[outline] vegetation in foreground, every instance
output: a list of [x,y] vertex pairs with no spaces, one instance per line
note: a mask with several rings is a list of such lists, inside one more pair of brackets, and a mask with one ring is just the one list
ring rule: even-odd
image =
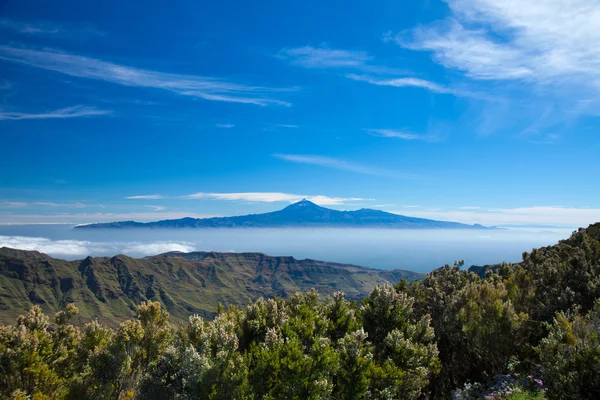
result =
[[8,399],[443,399],[595,399],[600,398],[600,224],[595,224],[554,246],[525,253],[521,264],[501,266],[483,277],[461,270],[459,265],[445,267],[428,274],[422,281],[378,286],[359,304],[338,292],[322,301],[315,290],[286,298],[260,299],[244,308],[221,309],[211,321],[194,315],[183,326],[170,324],[167,311],[157,302],[146,301],[137,308],[137,316],[112,330],[93,321],[79,329],[68,322],[78,311],[72,304],[55,315],[52,324],[36,305],[13,326],[0,327],[0,397]]

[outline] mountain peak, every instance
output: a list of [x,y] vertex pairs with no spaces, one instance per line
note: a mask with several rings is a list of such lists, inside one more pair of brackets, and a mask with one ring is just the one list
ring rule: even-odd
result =
[[313,207],[311,208],[321,207],[316,204],[306,199],[304,199],[302,200],[297,202],[289,205],[285,208],[297,208],[299,207],[306,208]]

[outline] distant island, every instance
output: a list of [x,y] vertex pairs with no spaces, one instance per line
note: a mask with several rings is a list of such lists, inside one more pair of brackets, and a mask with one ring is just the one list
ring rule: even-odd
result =
[[281,210],[267,213],[228,217],[200,218],[185,218],[144,223],[132,221],[123,221],[75,226],[76,229],[92,229],[115,228],[119,229],[136,228],[263,228],[288,227],[315,227],[350,228],[380,228],[403,229],[495,229],[495,227],[487,227],[477,224],[473,225],[405,216],[373,209],[362,209],[354,211],[340,211],[322,207],[308,200],[303,200],[288,206]]

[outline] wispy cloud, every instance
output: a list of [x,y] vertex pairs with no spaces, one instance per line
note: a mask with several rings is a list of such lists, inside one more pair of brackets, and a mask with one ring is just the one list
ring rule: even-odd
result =
[[21,35],[34,36],[59,37],[62,39],[79,40],[83,37],[96,36],[106,36],[106,32],[101,31],[93,27],[79,24],[59,24],[48,21],[25,21],[6,18],[0,18],[0,29],[6,29]]
[[405,140],[427,140],[426,137],[407,132],[403,131],[394,130],[388,129],[363,129],[367,132],[379,136],[389,138],[397,138]]
[[160,194],[152,194],[150,195],[137,195],[133,196],[125,197],[125,199],[142,200],[150,200],[163,199],[167,197]]
[[5,201],[1,201],[0,204],[0,208],[7,208],[24,207],[28,206],[28,203],[26,202],[19,202]]
[[356,51],[333,49],[326,47],[320,47],[316,48],[311,46],[293,48],[283,48],[276,56],[277,58],[289,60],[292,64],[308,68],[357,67],[361,67],[365,66],[367,62],[372,60],[373,58],[363,51]]
[[[492,103],[472,102],[463,123],[464,129],[472,129],[481,134],[496,132],[512,133],[524,131],[534,120],[541,136],[532,140],[544,144],[553,141],[542,138],[548,131],[559,136],[573,134],[573,124],[583,115],[596,115],[600,102],[600,29],[600,5],[597,0],[578,0],[567,2],[556,0],[529,2],[482,0],[446,0],[450,14],[444,19],[385,37],[406,49],[431,53],[432,60],[448,69],[453,82],[461,81],[462,87],[478,88],[477,92],[496,100]],[[525,141],[531,140],[529,134],[520,138]]]
[[426,89],[438,93],[454,93],[453,91],[433,82],[417,78],[411,77],[384,79],[377,79],[369,76],[353,74],[348,74],[346,77],[353,80],[365,82],[375,85],[381,86],[402,87],[414,87]]
[[0,201],[0,207],[8,207],[12,208],[15,207],[43,207],[60,208],[58,207],[67,208],[85,208],[91,206],[80,202],[67,203],[49,202],[44,201],[26,202]]
[[300,127],[298,125],[290,124],[274,124],[273,126],[282,128],[286,128],[295,129]]
[[[407,71],[387,66],[374,64],[374,58],[364,51],[335,49],[320,47],[305,46],[303,47],[282,49],[277,55],[278,58],[288,60],[291,64],[307,68],[321,68],[353,70],[357,72],[385,75],[407,75]],[[410,76],[381,78],[368,75],[362,75],[355,73],[350,73],[343,76],[349,79],[380,86],[403,87],[413,87],[422,88],[436,93],[460,95],[459,92],[430,81]]]
[[90,107],[79,105],[42,113],[32,113],[12,112],[0,110],[0,120],[19,120],[42,119],[59,119],[85,117],[110,115],[113,111],[98,109],[94,107]]
[[433,133],[429,133],[425,135],[419,135],[409,132],[403,130],[389,129],[363,129],[372,135],[388,138],[396,139],[409,140],[415,140],[427,142],[438,142],[443,139],[440,135]]
[[525,2],[485,0],[470,1],[464,0],[448,0],[448,5],[451,11],[450,17],[433,25],[415,29],[409,37],[403,34],[397,36],[396,41],[404,47],[432,52],[434,60],[447,67],[460,70],[473,79],[486,80],[514,80],[536,82],[544,84],[571,83],[591,85],[600,90],[600,32],[597,28],[600,24],[600,6],[596,0],[578,0],[570,2],[559,0],[549,0],[541,2]]
[[229,129],[235,127],[235,124],[229,123],[218,123],[220,124],[216,124],[216,127],[224,129]]
[[433,93],[452,95],[456,97],[465,97],[494,102],[498,102],[497,98],[488,94],[474,91],[459,87],[450,87],[439,84],[435,82],[414,77],[409,77],[377,78],[367,75],[347,74],[346,77],[353,80],[367,83],[378,86],[384,86],[400,88],[417,88],[426,90]]
[[88,57],[50,50],[37,50],[4,46],[0,46],[0,59],[20,63],[34,67],[57,72],[76,77],[99,80],[130,87],[144,87],[164,90],[183,95],[207,100],[251,104],[262,106],[273,105],[289,106],[290,103],[273,98],[267,95],[291,90],[239,84],[207,77],[160,72],[122,65]]
[[351,69],[378,74],[403,74],[407,71],[391,67],[374,63],[375,58],[364,51],[356,50],[334,49],[324,45],[319,47],[307,46],[292,48],[285,48],[279,51],[276,55],[277,58],[289,61],[293,65],[306,68],[323,69]]
[[547,145],[556,144],[559,139],[559,136],[555,134],[544,134],[540,135],[536,135],[538,136],[534,139],[527,140],[529,141],[527,142],[534,144]]
[[291,162],[305,164],[314,165],[345,171],[368,175],[383,176],[398,178],[414,178],[414,174],[405,173],[382,168],[352,163],[347,161],[323,156],[313,155],[281,154],[274,154],[273,156],[280,159]]
[[32,205],[39,206],[51,207],[55,208],[59,207],[72,208],[84,208],[88,207],[88,205],[80,202],[70,203],[45,202],[33,202]]
[[0,21],[0,28],[10,29],[11,30],[21,34],[34,35],[53,35],[62,32],[63,30],[59,25],[53,24],[46,22],[26,22],[18,21],[6,18],[2,18]]
[[320,205],[338,205],[353,201],[367,201],[373,199],[355,198],[332,197],[321,195],[303,195],[275,192],[256,192],[234,193],[205,193],[201,192],[185,196],[183,198],[192,199],[207,199],[233,201],[258,202],[265,202],[269,203],[276,202],[286,202],[293,203],[305,199]]
[[150,206],[146,206],[148,207],[152,209],[152,210],[157,212],[159,211],[163,211],[167,208],[163,206],[158,206],[148,205]]

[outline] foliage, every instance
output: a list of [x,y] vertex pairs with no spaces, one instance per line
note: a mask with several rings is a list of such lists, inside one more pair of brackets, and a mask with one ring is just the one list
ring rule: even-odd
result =
[[570,313],[558,312],[549,328],[549,335],[542,340],[539,349],[542,372],[546,379],[551,390],[549,397],[565,399],[600,399],[600,298],[595,303],[594,307],[586,316]]

